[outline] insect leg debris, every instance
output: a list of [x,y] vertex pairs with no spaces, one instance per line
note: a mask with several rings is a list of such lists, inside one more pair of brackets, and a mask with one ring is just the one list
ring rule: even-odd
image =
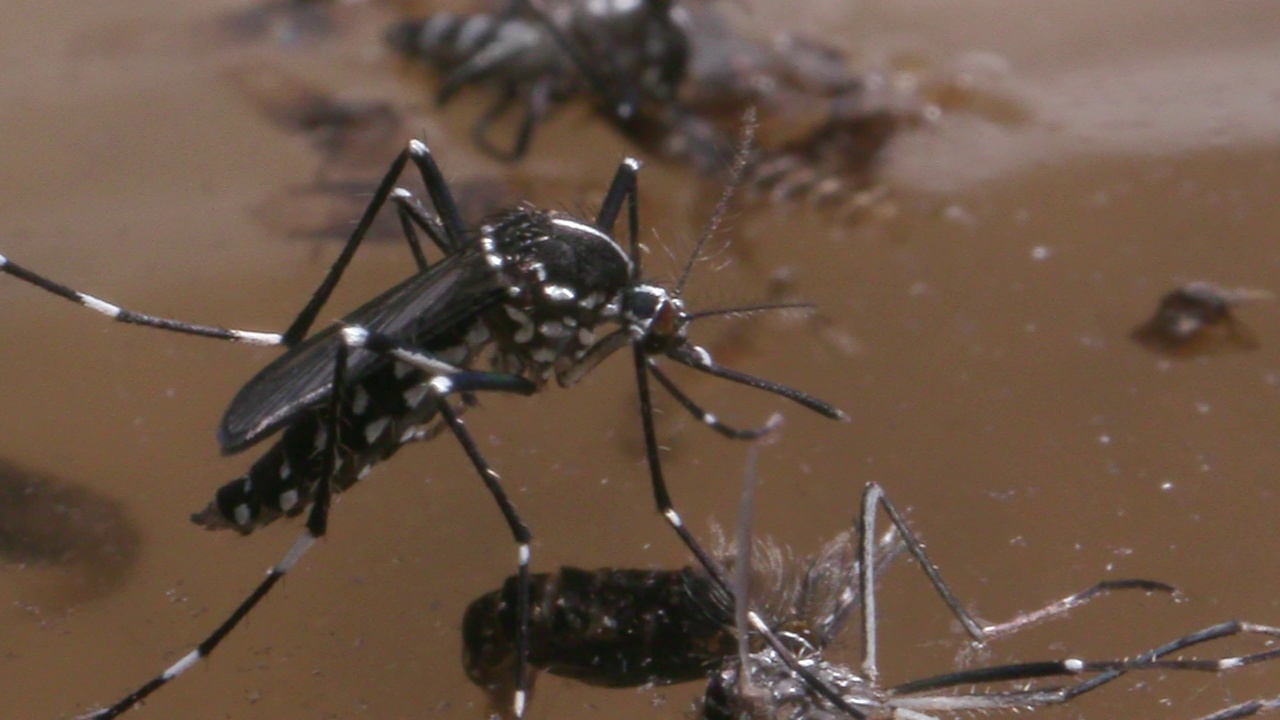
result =
[[[983,623],[966,612],[942,579],[917,538],[878,485],[870,482],[863,493],[862,510],[854,533],[842,535],[804,563],[792,586],[779,575],[781,564],[775,559],[760,566],[776,580],[768,589],[786,600],[763,605],[779,609],[759,633],[790,649],[806,672],[800,673],[776,651],[774,642],[762,650],[753,649],[744,623],[738,623],[740,655],[730,656],[709,682],[700,716],[708,720],[789,719],[842,716],[888,720],[930,720],[938,713],[1032,709],[1061,704],[1113,682],[1130,671],[1167,670],[1220,672],[1280,658],[1277,648],[1234,657],[1181,659],[1167,656],[1196,645],[1239,634],[1280,638],[1280,627],[1234,621],[1211,626],[1128,659],[1093,661],[1076,658],[1018,663],[952,672],[885,688],[878,681],[875,588],[875,574],[884,564],[884,540],[875,541],[874,517],[878,506],[885,510],[902,545],[919,562],[937,593],[975,641],[982,642],[1016,632],[1068,611],[1113,590],[1135,590],[1176,593],[1171,586],[1147,580],[1110,580],[1002,623]],[[834,641],[855,604],[863,617],[863,660],[857,672],[823,656]],[[976,688],[992,683],[1027,682],[1046,677],[1093,675],[1076,685],[985,691]],[[1200,720],[1229,720],[1280,706],[1280,698],[1238,704]],[[736,584],[736,613],[750,616],[749,605],[754,599],[740,577]],[[751,563],[743,544],[737,552],[737,563]],[[856,557],[848,547],[855,534],[858,547]],[[975,689],[955,693],[961,686]]]

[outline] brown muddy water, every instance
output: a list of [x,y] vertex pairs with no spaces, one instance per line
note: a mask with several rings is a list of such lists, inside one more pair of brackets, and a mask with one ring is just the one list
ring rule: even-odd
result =
[[[1280,292],[1280,7],[1273,2],[1000,3],[813,2],[800,14],[789,4],[724,4],[750,33],[790,26],[868,59],[983,68],[996,92],[1023,109],[1017,122],[959,112],[897,138],[884,171],[897,213],[870,223],[844,223],[803,207],[743,209],[728,225],[730,269],[702,266],[691,300],[703,304],[757,298],[780,269],[822,310],[822,323],[754,321],[745,333],[709,338],[737,367],[804,388],[850,411],[854,422],[839,425],[726,383],[689,377],[687,388],[724,417],[746,423],[786,410],[782,441],[764,451],[757,527],[808,551],[851,521],[863,482],[876,479],[905,508],[958,594],[993,621],[1108,578],[1143,576],[1178,584],[1188,602],[1141,596],[1110,599],[990,649],[979,661],[1126,655],[1228,617],[1280,625],[1277,440],[1280,435],[1280,304],[1259,302],[1238,310],[1260,347],[1176,360],[1151,354],[1127,338],[1167,290],[1194,279]],[[511,170],[483,158],[465,139],[475,106],[435,110],[419,80],[398,73],[377,40],[394,11],[371,5],[343,6],[338,34],[309,43],[238,39],[219,22],[241,2],[51,2],[0,5],[0,252],[73,285],[144,312],[247,328],[282,329],[324,272],[337,246],[289,237],[290,191],[315,179],[319,160],[308,141],[263,118],[237,83],[247,73],[282,70],[334,93],[416,107],[400,141],[424,132],[451,180],[511,181],[531,200],[579,208],[595,203],[625,145],[581,110],[568,109],[543,130],[527,163]],[[296,537],[296,522],[244,537],[199,531],[186,518],[252,459],[219,457],[213,430],[231,394],[275,353],[122,326],[0,276],[0,458],[117,506],[121,536],[97,535],[104,544],[137,532],[128,566],[96,577],[90,569],[4,557],[0,579],[0,718],[65,718],[116,698],[183,654],[240,600]],[[515,564],[502,521],[454,443],[444,440],[406,450],[337,503],[329,536],[215,655],[136,712],[137,718],[482,718],[484,697],[461,673],[458,625],[468,600],[497,586]],[[534,565],[678,567],[686,555],[651,506],[627,362],[614,359],[578,388],[520,401],[491,397],[469,422],[536,534]],[[1229,676],[1137,676],[1052,714],[1056,717],[1187,718],[1280,689],[1280,667],[1258,667]],[[904,565],[884,582],[882,665],[890,683],[948,670],[968,646],[915,570]],[[673,495],[696,531],[734,516],[745,451],[670,412],[664,425]],[[684,717],[700,685],[606,692],[542,677],[532,717]],[[652,166],[642,176],[642,222],[679,254],[697,235],[713,190],[681,168]],[[378,243],[358,257],[331,317],[410,271],[404,247]],[[66,583],[68,571],[99,579]]]

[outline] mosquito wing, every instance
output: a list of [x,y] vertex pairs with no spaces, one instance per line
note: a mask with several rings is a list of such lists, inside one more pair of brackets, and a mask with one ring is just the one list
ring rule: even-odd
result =
[[[223,417],[217,436],[224,455],[236,453],[268,436],[327,398],[332,391],[335,359],[343,327],[358,326],[421,346],[428,345],[432,339],[448,332],[501,298],[504,291],[495,272],[485,264],[482,252],[461,251],[393,287],[325,329],[314,334],[265,367],[237,393]],[[348,358],[347,380],[357,380],[384,359],[367,350],[353,349]]]

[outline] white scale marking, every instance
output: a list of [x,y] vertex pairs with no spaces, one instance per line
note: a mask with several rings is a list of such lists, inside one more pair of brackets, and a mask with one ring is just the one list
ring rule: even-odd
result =
[[365,438],[369,444],[373,444],[377,439],[386,429],[390,423],[390,419],[385,417],[372,421],[365,429]]
[[437,395],[442,397],[450,394],[453,390],[453,381],[446,377],[438,377],[431,380],[428,385],[431,391]]
[[88,308],[113,318],[118,318],[122,311],[120,307],[94,297],[80,293],[76,293],[80,303]]
[[527,326],[532,327],[532,321],[529,315],[520,309],[510,305],[504,305],[504,310],[510,318],[522,326]]
[[236,341],[248,344],[262,346],[271,346],[280,345],[283,341],[282,335],[275,333],[269,333],[237,330],[233,330],[229,333],[234,337]]
[[555,351],[548,348],[538,347],[531,352],[531,358],[536,362],[543,364],[548,364],[552,363],[556,360],[557,354]]
[[555,321],[548,321],[541,324],[538,329],[541,334],[549,338],[556,339],[561,339],[570,337],[573,333],[569,327],[563,323]]
[[403,396],[405,401],[409,408],[416,409],[430,391],[428,385],[424,383],[412,387],[405,391]]
[[247,526],[251,520],[251,512],[248,506],[244,504],[241,504],[236,507],[233,512],[233,518],[236,524],[240,526]]
[[203,657],[198,649],[190,652],[164,672],[161,677],[165,680],[169,680],[183,673],[199,662],[199,660]]
[[547,284],[542,287],[542,292],[545,297],[553,302],[572,302],[576,297],[576,292],[571,288],[567,286],[555,284]]
[[351,407],[352,412],[356,415],[362,415],[368,408],[370,400],[369,393],[361,386],[357,386],[354,392]]
[[[279,477],[282,479],[286,479],[291,475],[292,469],[287,457],[282,462],[278,472]],[[249,483],[246,480],[246,485]]]
[[456,35],[456,42],[459,47],[466,49],[474,47],[476,43],[490,28],[490,19],[483,15],[473,15],[464,20]]
[[466,360],[468,353],[468,347],[461,345],[456,345],[437,353],[438,357],[443,361],[451,365],[460,365]]
[[369,335],[368,330],[358,326],[351,326],[342,328],[342,334],[344,341],[349,347],[358,348],[362,348],[366,345]]
[[297,505],[299,498],[298,492],[294,489],[291,489],[282,493],[279,498],[279,503],[282,510],[286,512],[288,511]]
[[578,332],[578,340],[582,345],[587,346],[593,345],[596,341],[596,336],[592,330],[588,328],[581,328]]
[[317,538],[308,530],[303,533],[291,548],[283,559],[275,566],[271,572],[278,574],[284,574],[291,570],[302,556],[315,544]]
[[668,508],[663,513],[670,524],[677,528],[683,527],[683,521],[674,509]]
[[476,321],[468,331],[465,338],[465,342],[472,348],[476,348],[488,342],[490,338],[490,333],[487,326],[484,322]]

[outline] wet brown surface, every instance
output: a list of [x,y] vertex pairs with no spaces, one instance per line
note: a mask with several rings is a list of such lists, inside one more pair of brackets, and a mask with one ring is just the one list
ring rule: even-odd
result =
[[[958,116],[898,139],[885,170],[901,212],[891,221],[858,228],[797,208],[737,215],[728,233],[748,261],[717,275],[704,265],[690,300],[704,305],[758,297],[781,266],[834,323],[819,330],[772,320],[732,347],[735,366],[805,388],[852,412],[854,423],[840,426],[789,407],[781,443],[764,452],[757,527],[810,550],[849,522],[863,481],[876,478],[905,507],[959,594],[993,620],[1108,577],[1147,576],[1179,584],[1191,600],[1112,599],[991,651],[989,660],[1126,654],[1229,616],[1280,624],[1274,451],[1280,418],[1280,316],[1271,302],[1242,309],[1259,349],[1182,361],[1152,356],[1127,338],[1167,290],[1191,280],[1278,291],[1280,138],[1280,10],[1272,3],[1127,2],[1120,8],[1045,1],[1032,3],[969,2],[941,12],[931,3],[812,3],[800,29],[869,56],[917,55],[940,65],[983,51],[1032,118],[1018,127]],[[286,134],[248,106],[227,77],[263,65],[282,67],[325,89],[429,107],[428,94],[392,72],[377,43],[384,10],[344,7],[341,35],[300,44],[231,43],[219,22],[236,4],[145,2],[122,5],[6,3],[0,11],[0,253],[137,310],[249,328],[281,329],[320,277],[333,251],[267,231],[252,210],[266,197],[315,178],[319,162],[306,138]],[[219,620],[291,543],[297,528],[282,525],[246,538],[198,531],[186,518],[251,458],[219,458],[212,431],[228,398],[273,353],[119,326],[1,277],[0,454],[120,501],[143,533],[137,566],[115,592],[89,602],[55,596],[39,609],[19,604],[34,581],[23,572],[0,573],[0,718],[59,718],[114,699],[178,657]],[[207,665],[167,688],[137,717],[244,718],[480,718],[483,698],[460,670],[458,626],[466,601],[498,585],[515,564],[501,521],[453,443],[442,440],[403,453],[338,502],[329,537]],[[611,361],[582,387],[529,400],[488,399],[470,422],[536,533],[535,566],[678,566],[685,554],[650,506],[625,362]],[[451,180],[495,176],[539,186],[529,199],[582,208],[594,199],[564,188],[602,190],[624,146],[572,108],[544,128],[526,165],[506,172],[465,142],[475,105],[416,117]],[[886,579],[882,661],[890,682],[948,669],[965,646],[920,578],[902,568]],[[1223,683],[1211,677],[1145,678],[1055,713],[1062,717],[1194,717],[1233,701],[1275,692],[1280,669],[1260,667]],[[695,530],[733,515],[744,449],[672,417],[669,474],[677,501]],[[543,677],[534,717],[682,717],[698,685],[648,692],[591,690]],[[679,253],[697,235],[707,193],[687,172],[651,166],[643,177],[643,217]],[[405,248],[383,243],[361,253],[332,315],[410,271]],[[696,378],[687,387],[724,417],[749,423],[780,407],[779,400]],[[765,30],[797,16],[779,7],[756,7],[742,22]],[[814,340],[836,333],[855,354]]]

